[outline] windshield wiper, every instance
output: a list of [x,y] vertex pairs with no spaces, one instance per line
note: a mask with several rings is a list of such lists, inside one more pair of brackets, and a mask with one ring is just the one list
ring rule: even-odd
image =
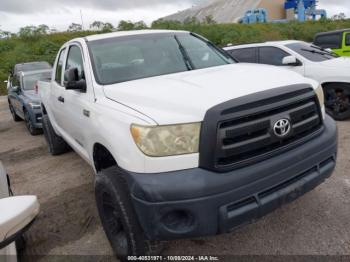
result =
[[338,57],[340,56],[336,54],[321,47],[313,45],[311,45],[311,47],[319,50],[330,55],[334,57]]
[[190,71],[195,69],[195,68],[186,50],[183,46],[182,44],[176,35],[174,37],[176,41],[177,42],[181,53],[184,61],[188,70]]
[[311,53],[318,54],[325,56],[323,55],[331,56],[331,54],[327,52],[323,51],[319,51],[311,49],[309,49],[303,48],[299,50],[309,52]]

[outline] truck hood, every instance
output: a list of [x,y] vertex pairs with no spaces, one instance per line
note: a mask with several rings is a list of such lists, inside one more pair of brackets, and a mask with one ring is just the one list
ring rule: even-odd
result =
[[226,101],[254,93],[284,86],[296,84],[310,84],[315,88],[316,84],[313,80],[307,79],[296,73],[283,69],[271,66],[247,64],[240,63],[238,64],[228,65],[162,76],[155,77],[116,84],[103,87],[105,96],[110,99],[123,104],[136,110],[151,118],[158,124],[164,125],[169,124],[199,122],[203,120],[207,110]]
[[346,57],[341,57],[337,58],[329,60],[322,62],[321,63],[322,66],[332,67],[340,69],[340,70],[345,68],[343,67],[350,68],[350,58]]

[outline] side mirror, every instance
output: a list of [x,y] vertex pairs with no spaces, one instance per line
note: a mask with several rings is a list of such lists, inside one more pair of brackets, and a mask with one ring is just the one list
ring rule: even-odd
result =
[[83,79],[79,79],[79,73],[77,68],[71,68],[67,70],[66,69],[64,76],[64,85],[67,90],[75,90],[86,91],[86,81]]
[[300,60],[299,62],[295,56],[286,56],[288,57],[284,57],[282,61],[282,64],[286,66],[299,66],[301,65]]
[[0,249],[1,249],[10,244],[20,237],[30,226],[39,212],[40,206],[36,196],[19,196],[17,197],[12,197],[0,199]]
[[6,80],[3,82],[7,84],[8,82],[8,80]]

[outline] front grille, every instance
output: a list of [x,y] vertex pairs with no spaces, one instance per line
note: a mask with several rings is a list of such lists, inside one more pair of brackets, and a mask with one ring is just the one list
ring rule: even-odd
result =
[[[203,124],[203,128],[200,151],[200,165],[205,168],[218,171],[227,171],[263,160],[275,154],[304,142],[321,130],[322,124],[322,116],[317,97],[312,88],[299,85],[287,88],[282,88],[253,95],[230,101],[209,110]],[[276,122],[282,119],[288,119],[291,125],[291,131],[284,137],[280,137],[276,135],[273,128]],[[211,149],[208,148],[208,135],[216,140]]]

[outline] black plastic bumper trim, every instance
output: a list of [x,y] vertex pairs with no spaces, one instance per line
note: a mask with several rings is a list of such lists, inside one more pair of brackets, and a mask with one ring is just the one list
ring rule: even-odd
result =
[[[337,146],[337,130],[335,122],[327,116],[324,123],[324,130],[319,136],[298,147],[272,158],[247,167],[224,173],[218,173],[198,168],[187,170],[155,174],[138,174],[125,171],[124,174],[127,179],[135,208],[142,226],[148,238],[152,240],[166,240],[213,235],[228,232],[239,226],[249,223],[308,192],[331,176],[336,164]],[[177,232],[167,229],[162,222],[163,217],[173,211],[188,212],[193,218],[194,223],[188,231],[184,230]]]

